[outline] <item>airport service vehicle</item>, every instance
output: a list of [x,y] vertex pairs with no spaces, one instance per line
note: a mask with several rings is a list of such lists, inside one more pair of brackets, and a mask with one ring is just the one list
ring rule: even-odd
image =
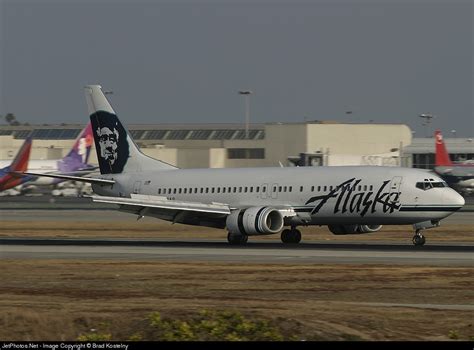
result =
[[150,216],[176,223],[222,228],[228,228],[227,240],[232,244],[242,244],[247,242],[249,236],[276,234],[280,232],[282,243],[298,243],[301,239],[301,232],[296,227],[310,225],[326,225],[333,234],[340,235],[376,232],[384,225],[413,225],[415,232],[413,239],[414,245],[422,245],[426,242],[421,230],[438,226],[440,221],[464,206],[464,199],[440,178],[421,170],[395,167],[346,166],[322,167],[278,167],[215,169],[180,169],[161,161],[148,157],[142,153],[118,118],[102,91],[100,85],[89,85],[85,89],[101,175],[95,178],[83,178],[64,175],[44,175],[66,179],[89,182],[97,195],[91,196],[94,202],[119,204],[119,210],[142,217]]
[[435,132],[435,172],[440,176],[452,187],[462,193],[469,194],[474,192],[474,164],[472,160],[459,163],[452,162],[446,148],[441,131],[437,130]]

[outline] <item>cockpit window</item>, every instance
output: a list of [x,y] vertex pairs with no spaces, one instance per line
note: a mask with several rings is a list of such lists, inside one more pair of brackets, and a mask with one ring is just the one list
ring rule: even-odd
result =
[[423,190],[428,190],[434,188],[439,188],[446,187],[448,186],[446,182],[442,181],[436,181],[433,179],[425,179],[425,181],[416,183],[416,187]]

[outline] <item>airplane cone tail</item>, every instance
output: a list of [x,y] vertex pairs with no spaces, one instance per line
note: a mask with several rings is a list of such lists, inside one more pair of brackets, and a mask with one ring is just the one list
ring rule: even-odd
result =
[[440,130],[436,130],[435,133],[435,165],[438,166],[451,166],[452,164],[448,153],[446,149],[442,134]]
[[92,131],[96,149],[101,174],[116,174],[126,172],[139,172],[145,170],[158,170],[175,169],[175,167],[163,162],[150,158],[142,153],[118,118],[112,107],[102,91],[100,85],[89,85],[85,87],[86,98],[92,126]]

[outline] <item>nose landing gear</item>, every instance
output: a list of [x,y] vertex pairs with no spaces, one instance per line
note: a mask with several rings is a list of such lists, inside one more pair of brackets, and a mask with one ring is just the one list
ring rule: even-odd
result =
[[414,245],[417,246],[422,246],[425,244],[426,240],[424,236],[421,232],[421,230],[416,230],[416,231],[415,235],[414,235],[412,240]]

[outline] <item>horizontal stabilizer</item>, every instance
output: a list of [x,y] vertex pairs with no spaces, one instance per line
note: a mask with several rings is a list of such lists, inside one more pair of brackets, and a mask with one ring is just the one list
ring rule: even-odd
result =
[[17,172],[12,172],[13,174],[21,176],[47,177],[60,179],[67,180],[83,182],[94,184],[107,184],[111,185],[115,184],[115,181],[113,180],[95,178],[91,178],[76,176],[72,176],[60,174],[55,174],[51,173],[47,174],[38,173],[24,172],[23,173]]
[[185,211],[200,212],[218,214],[230,214],[230,210],[228,205],[215,203],[207,204],[196,202],[184,202],[172,200],[167,200],[166,197],[134,194],[131,194],[131,198],[98,196],[89,196],[95,202],[114,204],[131,206],[144,207]]

